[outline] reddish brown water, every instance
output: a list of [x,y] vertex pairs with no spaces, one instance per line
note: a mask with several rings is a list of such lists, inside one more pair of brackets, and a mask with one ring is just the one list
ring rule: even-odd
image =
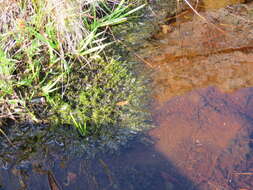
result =
[[253,26],[252,17],[248,15],[250,7],[237,5],[232,8],[230,7],[212,11],[200,12],[203,18],[197,15],[191,16],[191,13],[185,14],[177,18],[177,22],[164,26],[160,34],[155,36],[156,51],[146,60],[154,71],[152,76],[154,89],[153,117],[158,127],[148,133],[157,140],[155,147],[174,164],[177,169],[197,186],[200,190],[241,189],[253,190],[253,167],[252,148],[253,114],[253,104],[252,93],[253,79],[253,35],[252,30]]
[[216,0],[203,0],[204,7],[207,9],[216,9],[225,7],[225,6],[234,4],[239,3],[243,3],[246,1],[244,0],[218,0],[220,1]]
[[[251,87],[253,84],[252,72],[253,66],[253,54],[251,53],[253,49],[253,45],[252,22],[248,22],[248,16],[243,17],[243,15],[236,16],[238,12],[234,13],[228,9],[221,9],[215,12],[208,12],[202,13],[208,22],[195,15],[189,21],[179,25],[177,23],[169,25],[170,32],[159,37],[158,41],[163,42],[156,44],[157,51],[154,51],[152,56],[147,60],[152,66],[154,71],[153,79],[156,92],[154,94],[156,100],[160,103],[162,103],[174,97],[199,88],[204,88],[210,86],[217,86],[221,91],[230,92],[245,87]],[[246,7],[240,7],[238,11],[245,11]]]
[[[173,98],[162,106],[154,113],[154,117],[159,127],[151,131],[149,134],[157,139],[156,148],[164,155],[185,175],[190,179],[201,189],[233,189],[230,182],[236,183],[236,187],[246,187],[250,190],[253,185],[253,171],[252,158],[248,160],[246,158],[251,151],[250,146],[251,140],[249,137],[253,130],[253,110],[252,89],[243,89],[231,94],[222,93],[218,88],[211,87],[205,89],[197,90],[186,94],[182,96]],[[246,173],[251,173],[240,181],[236,181],[239,176],[237,173]]]

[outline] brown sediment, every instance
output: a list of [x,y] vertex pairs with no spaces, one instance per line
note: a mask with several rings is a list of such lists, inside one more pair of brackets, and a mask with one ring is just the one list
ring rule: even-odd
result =
[[[245,154],[249,152],[249,148],[247,144],[250,140],[246,137],[253,123],[247,118],[246,109],[250,109],[253,105],[253,100],[247,106],[243,104],[242,100],[246,99],[253,94],[252,90],[242,90],[234,94],[227,94],[220,92],[217,88],[210,87],[210,88],[198,90],[179,97],[176,97],[166,103],[153,113],[153,117],[159,127],[149,132],[157,141],[156,148],[161,152],[178,168],[189,178],[197,184],[199,184],[208,179],[212,182],[219,183],[224,187],[227,185],[226,180],[226,175],[232,174],[237,166],[245,159]],[[232,169],[224,174],[219,172],[223,170]],[[229,148],[232,151],[229,154]]]
[[230,5],[239,3],[243,3],[246,1],[244,0],[221,0],[217,1],[213,0],[203,0],[203,3],[206,10],[215,9],[222,8],[228,5]]
[[215,86],[219,87],[222,91],[227,92],[231,92],[240,88],[249,87],[253,85],[253,77],[252,73],[253,67],[253,54],[249,54],[239,51],[230,53],[206,57],[204,56],[190,59],[184,58],[169,64],[160,65],[160,66],[156,68],[156,72],[153,79],[155,88],[154,95],[157,104],[161,104],[167,101],[173,97],[189,92],[195,89],[208,87],[209,86]]
[[[248,44],[250,45],[239,47],[232,47],[225,49],[215,49],[211,52],[212,51],[208,52],[200,53],[191,52],[187,54],[181,55],[169,55],[171,54],[165,55],[163,60],[158,60],[164,63],[168,62],[172,62],[179,61],[179,60],[184,58],[187,59],[192,59],[198,57],[204,56],[206,57],[212,55],[212,56],[220,54],[228,53],[232,53],[237,51],[244,52],[248,52],[253,49],[253,41],[252,42]],[[253,62],[249,61],[246,63],[253,63]],[[149,63],[149,65],[150,66],[154,67],[150,64],[154,62]]]
[[252,133],[253,109],[253,85],[253,45],[252,23],[246,21],[248,17],[243,6],[238,6],[234,10],[233,15],[241,15],[236,18],[230,14],[232,11],[224,8],[213,12],[200,13],[221,28],[225,33],[220,32],[216,27],[209,26],[204,20],[194,17],[188,22],[182,23],[179,28],[161,36],[156,45],[158,50],[146,59],[152,64],[154,71],[152,75],[154,90],[153,94],[154,100],[152,113],[154,120],[158,127],[148,133],[157,141],[155,147],[162,153],[184,174],[202,190],[253,188],[253,176],[249,175],[244,179],[240,176],[253,173],[253,164],[247,166],[248,162],[253,163],[252,159],[246,159],[251,150],[249,137]]
[[[163,35],[156,43],[156,51],[152,51],[152,55],[145,59],[151,65],[154,71],[153,77],[155,90],[154,93],[155,99],[160,103],[168,100],[174,96],[180,95],[198,88],[202,88],[210,86],[217,86],[223,91],[227,92],[235,90],[240,88],[253,86],[253,76],[251,72],[253,68],[253,34],[251,30],[253,23],[247,21],[248,16],[245,12],[246,8],[242,6],[235,12],[231,13],[231,10],[225,9],[221,9],[215,12],[206,12],[201,14],[218,26],[214,27],[197,16],[190,18],[189,22],[182,23],[179,28],[175,29],[171,32]],[[224,33],[216,28],[219,27]],[[236,17],[233,15],[240,15],[240,17]]]

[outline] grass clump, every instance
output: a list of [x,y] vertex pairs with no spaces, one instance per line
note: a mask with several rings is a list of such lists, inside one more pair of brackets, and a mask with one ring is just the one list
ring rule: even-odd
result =
[[136,96],[137,83],[132,82],[133,77],[128,71],[128,66],[101,53],[103,49],[111,44],[111,42],[105,42],[109,26],[126,22],[128,16],[142,8],[143,6],[136,7],[133,3],[123,0],[119,1],[85,0],[19,0],[15,1],[7,0],[0,2],[0,98],[0,119],[2,124],[10,119],[17,121],[48,122],[58,124],[68,124],[76,126],[80,133],[84,136],[88,135],[99,134],[104,126],[110,126],[116,124],[121,118],[124,111],[117,103],[123,100],[129,102]]

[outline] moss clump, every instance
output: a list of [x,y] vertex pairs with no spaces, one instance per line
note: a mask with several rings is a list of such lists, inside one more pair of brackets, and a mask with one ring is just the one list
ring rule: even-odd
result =
[[111,135],[118,129],[116,128],[125,127],[135,129],[136,125],[137,117],[139,117],[139,123],[142,122],[141,115],[141,110],[136,109],[139,105],[137,103],[144,94],[145,90],[141,83],[129,71],[130,66],[125,63],[112,59],[108,61],[98,58],[92,62],[91,67],[84,68],[76,66],[72,72],[77,74],[71,76],[69,79],[68,89],[72,89],[66,92],[63,97],[56,95],[51,98],[55,107],[51,108],[56,115],[51,116],[52,121],[57,124],[74,124],[82,135],[95,136]]

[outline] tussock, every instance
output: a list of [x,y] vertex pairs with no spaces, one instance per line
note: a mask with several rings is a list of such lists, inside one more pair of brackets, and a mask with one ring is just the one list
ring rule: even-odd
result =
[[36,1],[30,0],[25,1],[23,0],[2,0],[0,3],[0,33],[14,32],[18,32],[23,25],[37,25],[37,28],[43,30],[43,27],[48,24],[53,24],[56,30],[58,39],[62,46],[69,52],[76,52],[80,41],[88,35],[88,31],[85,27],[82,19],[84,15],[88,10],[84,10],[84,5],[87,8],[96,1],[84,0],[40,0]]

